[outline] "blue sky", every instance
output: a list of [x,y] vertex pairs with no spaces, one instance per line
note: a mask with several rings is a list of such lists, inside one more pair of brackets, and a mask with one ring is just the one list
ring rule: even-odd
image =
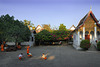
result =
[[70,28],[73,25],[77,26],[80,20],[89,12],[90,8],[90,6],[92,6],[92,10],[94,14],[99,21],[100,17],[100,0],[0,0],[0,16],[2,15],[9,14],[11,17],[12,15],[16,18],[15,19],[21,20],[22,21],[26,19],[27,20],[31,21],[31,24],[32,22],[35,26],[45,24],[50,24],[52,28],[53,27],[59,27],[59,25],[63,23],[65,26],[66,24],[66,28]]

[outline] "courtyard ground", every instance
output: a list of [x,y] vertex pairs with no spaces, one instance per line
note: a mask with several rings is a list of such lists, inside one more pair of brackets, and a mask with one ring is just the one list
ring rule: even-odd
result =
[[[0,52],[0,67],[100,67],[100,52],[98,51],[78,51],[74,49],[71,45],[67,45],[69,46],[45,46],[31,47],[30,50],[31,54],[32,52],[33,57],[29,58],[27,56],[26,52],[26,48],[22,48],[22,50],[20,50],[9,52]],[[47,54],[48,59],[46,60],[41,60],[40,58],[42,54],[43,53]],[[18,58],[18,55],[21,53],[25,54],[24,55],[24,60],[20,61]]]

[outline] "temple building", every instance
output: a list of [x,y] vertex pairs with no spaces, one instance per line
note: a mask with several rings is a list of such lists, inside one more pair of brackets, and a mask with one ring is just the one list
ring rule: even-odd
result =
[[40,25],[38,25],[35,30],[36,30],[36,33],[38,33],[43,30],[43,26],[42,28]]
[[75,30],[76,27],[73,25],[68,29],[71,31]]
[[73,47],[75,47],[77,49],[81,49],[80,46],[80,42],[83,40],[88,39],[89,40],[91,44],[96,45],[96,41],[99,41],[100,39],[100,26],[98,22],[99,22],[94,15],[91,9],[90,10],[80,21],[78,25],[73,32]]

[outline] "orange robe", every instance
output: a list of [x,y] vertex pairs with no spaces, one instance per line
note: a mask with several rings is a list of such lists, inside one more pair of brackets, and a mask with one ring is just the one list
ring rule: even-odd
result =
[[16,48],[21,49],[21,46],[19,45],[16,46],[18,47]]
[[28,57],[32,57],[32,55],[27,55]]
[[27,50],[28,49],[31,47],[27,46]]
[[29,48],[31,47],[27,46],[27,55],[29,52]]
[[4,51],[4,45],[2,43],[1,47],[1,51]]
[[46,60],[47,58],[48,57],[43,58]]
[[19,61],[20,60],[23,58],[19,57]]
[[27,47],[27,55],[29,53],[29,49]]

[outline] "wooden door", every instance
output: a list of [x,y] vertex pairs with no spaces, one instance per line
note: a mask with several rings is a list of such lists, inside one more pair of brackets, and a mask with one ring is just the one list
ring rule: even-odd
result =
[[86,39],[90,41],[90,35],[85,35],[85,39]]

